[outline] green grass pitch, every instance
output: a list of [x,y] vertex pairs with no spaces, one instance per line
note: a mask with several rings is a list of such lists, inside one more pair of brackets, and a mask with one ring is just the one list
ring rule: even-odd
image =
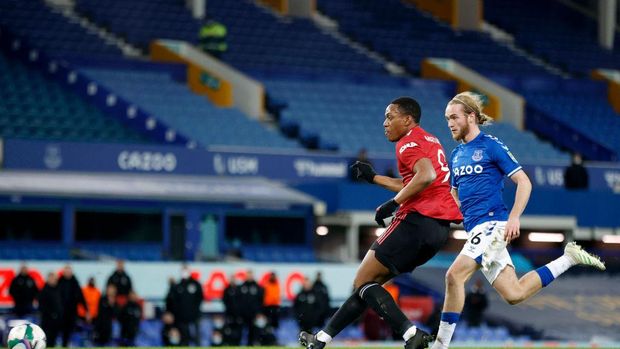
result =
[[[477,347],[454,347],[449,349],[504,349],[502,348],[511,349],[558,349],[562,348],[579,349],[588,349],[597,348],[602,349],[607,347],[601,346],[594,346],[580,347],[572,345],[560,345],[547,347],[535,346],[520,347],[507,345],[506,346],[488,347],[483,346]],[[210,348],[227,349],[245,349],[250,348],[273,349],[284,349],[297,348],[302,349],[302,347],[290,347],[280,346],[278,347],[171,347],[169,348],[182,349],[206,349]],[[402,348],[402,346],[377,346],[367,347],[345,346],[336,345],[329,347],[335,349],[389,349]],[[107,348],[82,348],[85,349],[136,349],[137,347],[109,347]],[[139,347],[141,349],[160,349],[163,347]],[[64,348],[57,348],[60,349],[66,349]]]

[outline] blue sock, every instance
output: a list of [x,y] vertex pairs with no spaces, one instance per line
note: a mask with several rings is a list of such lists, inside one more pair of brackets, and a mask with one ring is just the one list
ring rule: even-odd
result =
[[441,316],[441,320],[437,334],[436,340],[432,347],[434,349],[448,349],[458,321],[460,317],[460,313],[452,312],[442,312]]
[[442,312],[441,315],[441,321],[445,322],[449,324],[457,323],[458,322],[460,317],[460,313],[452,312]]
[[543,266],[535,270],[537,271],[542,283],[542,287],[545,287],[552,282],[555,278],[551,271],[550,270],[547,266]]

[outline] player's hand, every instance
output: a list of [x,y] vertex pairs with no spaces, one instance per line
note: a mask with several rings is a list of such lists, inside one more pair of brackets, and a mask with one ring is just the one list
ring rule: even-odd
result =
[[520,223],[519,218],[515,218],[509,217],[505,227],[504,237],[506,242],[508,243],[517,238],[520,236]]
[[393,215],[396,210],[400,205],[393,199],[392,199],[380,205],[376,210],[375,219],[378,225],[382,227],[386,227],[384,219],[389,217]]
[[355,171],[355,177],[359,179],[361,178],[370,183],[374,183],[374,177],[377,175],[375,171],[372,166],[368,163],[357,161],[351,166],[351,170]]

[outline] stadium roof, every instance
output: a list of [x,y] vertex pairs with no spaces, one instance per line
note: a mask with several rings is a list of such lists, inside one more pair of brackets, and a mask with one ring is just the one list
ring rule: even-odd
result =
[[0,195],[15,195],[53,197],[142,200],[149,200],[183,202],[201,202],[240,203],[259,206],[272,205],[280,206],[289,205],[311,205],[320,210],[323,203],[312,197],[274,181],[262,178],[189,176],[172,175],[124,174],[53,172],[3,171],[0,174]]

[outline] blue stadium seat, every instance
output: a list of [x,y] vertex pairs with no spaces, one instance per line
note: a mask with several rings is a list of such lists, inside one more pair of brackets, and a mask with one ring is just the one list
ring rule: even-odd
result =
[[126,70],[96,69],[83,69],[88,76],[150,113],[156,118],[164,122],[181,133],[205,146],[212,145],[255,147],[259,145],[263,147],[299,149],[302,147],[296,142],[288,139],[278,132],[265,126],[256,120],[248,118],[238,110],[229,108],[219,108],[210,103],[208,99],[193,93],[184,85],[173,80],[168,74],[138,71],[130,72]]

